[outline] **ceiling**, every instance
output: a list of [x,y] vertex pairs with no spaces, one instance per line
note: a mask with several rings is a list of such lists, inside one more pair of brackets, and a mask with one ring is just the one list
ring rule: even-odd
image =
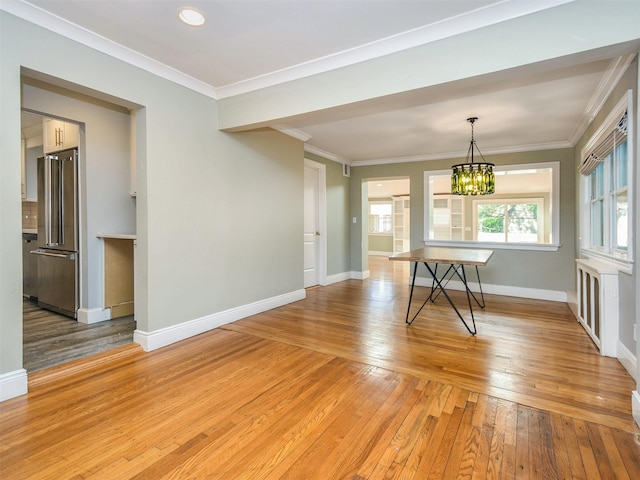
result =
[[[375,0],[29,0],[6,0],[2,8],[39,23],[58,22],[57,32],[80,27],[83,35],[111,44],[111,51],[138,53],[127,61],[153,62],[192,81],[215,98],[224,98],[395,52],[426,41],[463,33],[573,1],[569,0]],[[572,146],[586,128],[614,73],[639,46],[635,43],[592,55],[580,53],[561,63],[542,63],[390,96],[376,101],[304,115],[272,127],[306,138],[306,149],[352,166],[465,156],[471,132],[465,118],[479,116],[475,129],[476,142],[484,154]],[[182,6],[193,6],[204,14],[207,22],[201,27],[186,27],[176,16]],[[45,22],[42,13],[52,13]]]

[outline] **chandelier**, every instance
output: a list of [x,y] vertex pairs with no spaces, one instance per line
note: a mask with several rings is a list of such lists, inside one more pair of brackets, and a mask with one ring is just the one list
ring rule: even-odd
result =
[[[458,195],[485,195],[495,193],[495,178],[493,170],[494,164],[486,162],[474,139],[474,124],[478,119],[478,117],[471,117],[466,120],[471,124],[471,139],[467,156],[464,163],[453,165],[452,169],[451,184],[451,193]],[[484,162],[474,163],[474,147]],[[469,163],[469,157],[472,159]]]

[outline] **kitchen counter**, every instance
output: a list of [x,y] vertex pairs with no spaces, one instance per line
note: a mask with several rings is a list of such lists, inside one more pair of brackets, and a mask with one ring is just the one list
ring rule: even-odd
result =
[[132,240],[136,240],[136,235],[134,234],[110,234],[102,233],[95,235],[99,238],[106,239],[117,239]]
[[23,234],[36,234],[38,233],[37,228],[23,228],[22,231]]

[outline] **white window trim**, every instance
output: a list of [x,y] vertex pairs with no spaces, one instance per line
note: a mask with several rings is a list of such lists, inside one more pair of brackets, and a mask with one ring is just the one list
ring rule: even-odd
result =
[[451,175],[451,170],[424,171],[424,234],[423,241],[425,245],[431,246],[463,247],[514,250],[545,251],[556,251],[561,247],[560,238],[560,165],[559,161],[535,163],[499,166],[494,167],[494,172],[529,169],[546,168],[552,168],[552,186],[550,210],[551,214],[551,243],[543,244],[516,243],[464,241],[438,240],[429,239],[430,201],[431,194],[429,184],[429,180],[431,176]]
[[[592,136],[582,149],[580,159],[584,159],[599,143],[601,138],[609,132],[626,109],[628,117],[627,146],[627,176],[628,180],[627,191],[629,202],[629,233],[627,253],[626,258],[621,258],[613,253],[606,252],[591,246],[591,211],[590,186],[586,186],[590,177],[581,175],[579,185],[581,202],[579,215],[580,219],[580,250],[581,256],[597,259],[608,264],[622,272],[631,274],[633,270],[634,256],[634,219],[635,211],[633,201],[633,190],[635,174],[634,163],[635,132],[633,104],[633,93],[631,89],[627,92],[611,111],[598,129]],[[605,215],[610,215],[609,209],[605,209]],[[610,231],[605,233],[610,236]]]

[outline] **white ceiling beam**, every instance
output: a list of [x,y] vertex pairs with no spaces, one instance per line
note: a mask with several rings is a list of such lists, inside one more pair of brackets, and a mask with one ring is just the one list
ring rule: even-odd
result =
[[[557,62],[568,56],[584,53],[582,60],[598,60],[598,49],[637,41],[640,37],[640,1],[616,2],[617,8],[612,8],[609,2],[576,1],[483,28],[312,76],[219,100],[219,119],[221,130],[236,131],[282,123],[302,115],[380,99],[393,95],[516,68],[550,61]],[[613,28],[602,28],[608,24]],[[588,58],[592,51],[594,58]]]

